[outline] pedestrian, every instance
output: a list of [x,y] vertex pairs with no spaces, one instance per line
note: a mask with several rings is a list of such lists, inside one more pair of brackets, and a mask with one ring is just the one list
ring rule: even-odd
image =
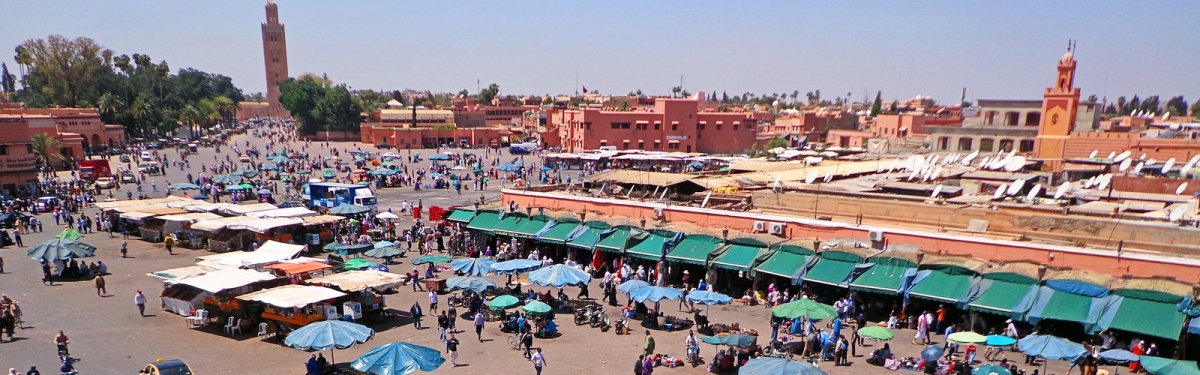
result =
[[483,342],[482,337],[482,332],[485,322],[485,318],[481,311],[477,311],[477,312],[474,318],[474,325],[478,340],[482,343]]
[[448,320],[448,330],[451,332],[456,332],[455,322],[458,318],[457,310],[454,305],[450,305],[447,310]]
[[644,364],[643,362],[645,357],[644,355],[640,355],[635,363],[633,371],[634,371],[634,375],[643,375],[643,368]]
[[437,320],[439,335],[439,340],[445,342],[447,339],[447,335],[446,335],[449,323],[445,311],[443,311],[437,316]]
[[643,354],[648,356],[654,353],[655,346],[655,342],[649,330],[645,330],[645,337],[643,349]]
[[107,293],[106,288],[106,282],[102,275],[97,274],[93,280],[95,289],[96,288],[98,296],[102,296]]
[[546,366],[546,361],[541,349],[542,348],[537,348],[535,354],[530,358],[533,362],[535,367],[536,375],[541,375],[542,369]]
[[134,297],[134,301],[139,311],[140,316],[145,317],[145,310],[146,298],[142,291],[143,290],[138,289]]
[[173,236],[169,235],[164,238],[164,244],[169,254],[169,255],[173,255],[173,251],[172,251],[175,241]]
[[647,356],[643,362],[642,375],[652,375],[654,368],[654,363],[653,359]]
[[122,259],[123,258],[127,258],[127,251],[128,253],[127,246],[127,241],[123,241],[120,250]]
[[15,229],[12,232],[14,240],[18,246],[19,247],[24,247],[22,238],[19,231]]
[[4,262],[3,257],[0,257],[0,274],[4,273]]
[[429,296],[430,310],[431,312],[435,312],[437,311],[437,307],[438,301],[437,294],[435,290],[429,290],[428,295]]
[[415,329],[420,330],[422,329],[421,324],[422,311],[420,306],[418,302],[414,302],[414,303],[410,309],[410,314],[413,319],[413,322]]
[[41,261],[43,276],[43,281],[45,285],[53,286],[52,274],[49,262],[43,260]]
[[453,334],[450,334],[448,340],[446,340],[446,350],[450,355],[450,360],[453,367],[457,367],[460,365],[456,363],[458,356],[458,346],[460,343]]

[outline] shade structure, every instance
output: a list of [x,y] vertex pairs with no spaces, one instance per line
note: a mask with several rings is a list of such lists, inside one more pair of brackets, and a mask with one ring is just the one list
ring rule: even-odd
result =
[[985,345],[989,346],[998,347],[1002,347],[1015,345],[1018,341],[1016,339],[1008,336],[998,335],[987,335]]
[[666,299],[675,300],[681,298],[684,294],[682,290],[674,288],[658,286],[649,286],[637,289],[630,293],[630,297],[634,300],[640,302],[657,302]]
[[894,332],[890,329],[884,327],[874,326],[871,326],[860,329],[857,334],[865,338],[880,341],[887,341],[894,338]]
[[274,171],[280,169],[276,166],[272,165],[264,165],[260,167],[260,170],[267,171]]
[[1012,375],[1011,371],[1001,366],[994,364],[985,364],[972,370],[972,375]]
[[705,305],[720,305],[732,303],[732,297],[723,294],[710,291],[694,291],[686,296],[687,301]]
[[323,169],[322,172],[322,176],[327,179],[336,177],[336,172],[332,169]]
[[93,256],[96,250],[96,247],[73,240],[55,238],[38,244],[28,250],[27,254],[31,259],[52,262],[60,260],[67,260],[73,258],[83,258]]
[[1140,365],[1150,374],[1157,375],[1200,375],[1200,368],[1197,368],[1197,361],[1187,361],[1170,359],[1151,356],[1140,356]]
[[488,274],[491,270],[491,265],[496,263],[494,260],[485,258],[463,258],[451,261],[450,266],[455,271],[464,273],[465,275],[472,276],[482,276]]
[[542,268],[529,273],[528,278],[532,283],[544,286],[558,287],[559,288],[570,285],[581,285],[590,282],[591,276],[581,270],[561,264],[558,264]]
[[65,229],[53,238],[61,239],[72,240],[77,240],[82,237],[82,233],[75,229]]
[[176,183],[168,185],[168,189],[173,190],[195,190],[200,189],[200,186],[190,183],[185,182],[183,183]]
[[436,154],[431,156],[430,157],[429,155],[428,160],[437,161],[446,161],[451,159],[451,157],[447,155],[441,154]]
[[944,347],[936,345],[930,345],[923,349],[921,353],[921,358],[927,361],[936,361],[944,355],[945,349]]
[[503,164],[496,168],[498,170],[506,172],[515,172],[520,170],[520,167],[510,164]]
[[241,182],[243,177],[239,175],[227,174],[229,175],[221,175],[213,178],[213,183],[226,184],[236,184]]
[[400,218],[396,215],[390,212],[382,212],[375,216],[376,218],[384,220],[396,220]]
[[288,158],[284,156],[276,155],[274,156],[270,156],[266,158],[266,160],[275,163],[284,163],[288,162]]
[[771,357],[762,357],[748,360],[738,371],[738,375],[776,375],[780,374],[797,375],[828,375],[824,371],[808,363],[795,361],[783,358]]
[[337,206],[330,209],[329,213],[336,215],[348,215],[359,214],[370,210],[370,208],[365,206],[356,205],[350,204],[344,204]]
[[230,191],[236,191],[244,190],[248,189],[240,185],[232,185],[226,187],[225,190]]
[[773,307],[771,312],[775,316],[790,319],[802,317],[819,320],[836,316],[836,310],[831,306],[819,303],[810,299],[803,299]]
[[419,370],[426,372],[434,371],[446,361],[441,356],[441,352],[435,349],[403,342],[392,342],[375,347],[352,362],[351,367],[356,370],[381,375],[404,375]]
[[286,346],[302,350],[312,350],[345,349],[370,340],[375,334],[374,330],[366,326],[356,323],[337,320],[324,320],[307,325],[288,334],[284,341]]
[[302,175],[307,175],[312,173],[312,171],[310,170],[300,170],[295,173]]
[[963,332],[956,332],[951,334],[946,338],[951,342],[961,344],[974,344],[985,343],[989,339],[985,336],[971,331],[965,331]]
[[519,299],[513,296],[509,295],[502,295],[494,298],[493,300],[489,302],[489,309],[501,310],[511,308],[521,304],[520,303]]
[[381,265],[361,258],[353,258],[346,261],[345,262],[342,267],[343,270],[354,270],[370,268],[377,268]]
[[1082,356],[1087,354],[1086,349],[1080,344],[1069,341],[1065,339],[1049,335],[1031,335],[1018,340],[1018,346],[1020,350],[1026,353],[1026,355],[1041,357],[1048,360],[1065,360],[1072,361]]
[[377,258],[389,258],[399,256],[401,256],[406,253],[406,250],[393,246],[388,246],[386,247],[375,248],[362,253],[366,256]]
[[446,282],[447,287],[452,290],[469,290],[478,293],[482,293],[487,290],[496,287],[496,283],[483,277],[473,276],[460,276],[448,278]]
[[398,173],[394,170],[387,168],[377,168],[367,173],[371,175],[381,176],[385,176],[394,175]]
[[1123,363],[1139,361],[1140,356],[1129,351],[1120,349],[1111,349],[1099,353],[1098,357],[1099,359],[1115,363]]
[[529,314],[547,314],[551,312],[552,308],[547,304],[541,301],[533,300],[528,303],[522,307],[522,311]]
[[622,283],[618,285],[617,289],[624,293],[629,294],[638,289],[651,286],[650,284],[644,281],[638,280],[630,280]]
[[540,268],[543,262],[529,259],[514,259],[509,261],[497,262],[491,265],[492,272],[499,274],[515,274],[534,270]]
[[740,333],[734,333],[716,336],[705,337],[701,339],[702,342],[714,345],[723,346],[728,346],[744,348],[753,346],[757,340],[757,336]]
[[444,263],[452,261],[452,259],[448,257],[442,256],[427,255],[416,258],[412,262],[413,265],[418,265],[428,263]]
[[381,248],[394,246],[395,244],[394,242],[388,241],[384,240],[386,241],[382,241],[376,242],[373,246],[373,248],[377,249]]

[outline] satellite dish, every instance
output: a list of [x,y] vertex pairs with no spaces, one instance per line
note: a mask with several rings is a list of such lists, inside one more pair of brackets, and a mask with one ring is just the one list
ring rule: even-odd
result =
[[1009,159],[1015,156],[1016,154],[1016,150],[1015,148],[1011,150],[1010,150],[1006,157],[1006,159]]
[[993,195],[993,199],[1002,199],[1005,193],[1007,188],[1007,184],[1001,184],[994,193]]
[[1181,195],[1186,189],[1188,185],[1188,183],[1187,182],[1183,182],[1176,188],[1175,193],[1177,195]]
[[1037,198],[1038,194],[1041,189],[1041,185],[1034,185],[1026,196],[1026,201],[1031,201]]
[[1062,198],[1066,193],[1068,193],[1071,187],[1071,182],[1063,182],[1056,190],[1054,194],[1054,199],[1058,200]]
[[998,158],[989,163],[988,169],[993,170],[997,170],[1003,168],[1007,162],[1007,161],[1003,159]]
[[1016,172],[1020,170],[1025,166],[1026,162],[1026,158],[1020,156],[1016,156],[1007,161],[1003,167],[1005,171],[1012,172]]
[[1178,123],[1173,123],[1169,125],[1169,129],[1173,130],[1177,130],[1180,129],[1181,125]]
[[935,186],[935,187],[931,195],[931,198],[937,198],[941,192],[943,188],[943,186],[939,184],[940,185]]
[[1157,159],[1153,158],[1150,158],[1150,159],[1146,161],[1146,165],[1153,165],[1157,163]]
[[1132,159],[1127,158],[1120,162],[1118,170],[1119,169],[1120,172],[1124,172],[1128,170],[1132,164]]
[[1112,160],[1115,158],[1116,154],[1115,150],[1114,152],[1113,150],[1107,157],[1108,160]]
[[1119,163],[1130,158],[1131,152],[1127,150],[1117,155],[1113,158],[1113,162],[1115,163]]
[[1170,211],[1168,219],[1172,222],[1177,222],[1181,220],[1186,212],[1188,206],[1184,205],[1180,205],[1180,206]]
[[1088,159],[1094,159],[1098,153],[1098,150],[1094,150],[1089,154]]
[[980,168],[986,168],[990,160],[990,157],[984,157],[980,160],[979,167]]
[[805,179],[805,183],[808,184],[812,184],[816,179],[818,175],[818,168],[814,167],[809,169],[806,175]]
[[1023,187],[1025,183],[1025,179],[1018,179],[1008,186],[1006,193],[1008,195],[1014,195],[1018,193]]
[[1143,162],[1138,162],[1134,168],[1133,172],[1131,172],[1135,175],[1138,175],[1144,166],[1146,164]]
[[1169,112],[1162,114],[1161,120],[1163,120],[1164,121],[1169,119],[1170,118],[1170,114]]
[[1089,178],[1089,179],[1084,182],[1083,187],[1084,189],[1088,189],[1095,185],[1096,179],[1095,175]]
[[1111,174],[1105,174],[1107,175],[1102,175],[1098,177],[1097,182],[1097,189],[1102,190],[1106,189],[1111,180]]
[[931,175],[931,179],[935,180],[941,177],[943,169],[942,166],[938,166],[932,173]]
[[1170,157],[1164,165],[1161,170],[1161,173],[1165,175],[1169,172],[1174,165],[1175,163],[1175,159]]
[[920,172],[921,171],[915,170],[911,172],[907,179],[909,181],[911,181],[917,177]]
[[898,159],[893,159],[893,161],[890,165],[888,169],[889,173],[894,171],[900,165],[902,161],[901,160],[897,158]]
[[1145,160],[1147,158],[1147,154],[1145,153],[1144,153],[1137,159],[1140,160]]
[[824,178],[824,182],[830,182],[834,176],[833,175],[833,171],[830,171]]
[[929,160],[929,164],[933,165],[938,163],[940,156],[941,155],[935,155]]
[[1198,155],[1194,155],[1191,159],[1190,157],[1189,161],[1192,165],[1200,164],[1200,154],[1196,154]]
[[1180,168],[1179,172],[1180,176],[1183,176],[1195,166],[1195,163],[1188,161],[1184,166]]
[[975,150],[964,157],[961,162],[962,165],[967,166],[978,156],[979,152],[978,150]]

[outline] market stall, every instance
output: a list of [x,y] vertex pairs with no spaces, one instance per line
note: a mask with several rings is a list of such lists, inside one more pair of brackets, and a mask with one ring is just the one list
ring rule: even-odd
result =
[[253,290],[253,284],[267,281],[276,280],[275,276],[269,273],[239,269],[224,269],[182,278],[163,281],[167,284],[162,295],[163,302],[166,306],[165,310],[186,316],[200,305],[201,301],[205,304],[226,312],[237,311],[240,307],[235,304],[230,304],[230,297],[249,292]]
[[305,245],[295,245],[272,241],[268,241],[251,252],[241,251],[210,255],[198,257],[200,265],[214,264],[218,267],[230,267],[253,268],[293,258],[305,249]]
[[[405,282],[405,276],[374,270],[360,270],[358,271],[350,271],[309,279],[307,283],[313,285],[324,285],[350,294],[352,302],[357,302],[360,307],[356,312],[352,307],[351,311],[356,319],[366,316],[370,316],[384,312],[386,308],[386,298],[380,293],[393,289]],[[343,308],[343,315],[349,314]]]
[[191,229],[191,225],[199,221],[220,218],[220,216],[212,213],[204,212],[190,212],[185,213],[161,216],[156,217],[150,220],[157,221],[161,221],[162,231],[165,235],[175,235],[176,239],[175,246],[192,249],[196,249],[202,246],[204,237],[206,232]]
[[260,316],[264,319],[280,323],[292,328],[297,328],[318,321],[326,319],[337,319],[339,315],[334,300],[345,297],[345,293],[324,287],[305,285],[285,285],[278,287],[259,291],[238,296],[238,300],[249,302],[259,302],[268,306]]

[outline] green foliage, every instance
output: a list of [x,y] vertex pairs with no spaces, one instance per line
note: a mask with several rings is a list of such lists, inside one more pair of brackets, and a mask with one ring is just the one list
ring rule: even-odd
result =
[[872,103],[870,114],[872,117],[876,117],[882,110],[882,106],[881,91],[877,91],[877,95]]
[[280,101],[282,106],[287,109],[298,122],[300,134],[311,135],[326,128],[326,124],[323,119],[316,117],[314,111],[319,100],[325,96],[326,86],[318,82],[314,76],[303,76],[298,79],[292,78],[280,83]]
[[616,111],[632,111],[632,109],[627,101],[623,101],[616,107]]
[[[296,79],[291,79],[280,83],[281,103],[299,123],[299,134],[311,135],[321,131],[347,131],[358,132],[362,121],[363,107],[360,102],[361,97],[355,98],[345,85],[328,86],[322,78],[306,75]],[[383,100],[386,96],[368,94],[368,101]]]
[[44,133],[36,133],[31,136],[31,142],[32,152],[39,166],[48,166],[55,162],[61,161],[65,159],[60,152],[62,147],[60,142],[55,137],[51,137]]
[[485,104],[490,105],[492,99],[498,95],[499,91],[499,87],[497,83],[492,83],[486,88],[480,91],[478,98],[481,103]]
[[328,88],[324,97],[319,100],[313,114],[324,119],[330,131],[343,131],[358,132],[362,121],[361,115],[363,110],[358,101],[354,100],[345,84]]
[[455,130],[456,128],[455,126],[451,125],[437,125],[430,128],[433,130]]
[[1197,100],[1190,108],[1190,112],[1191,116],[1193,116],[1200,117],[1200,100]]
[[774,148],[781,147],[786,148],[790,146],[788,141],[782,138],[777,137],[769,140],[765,148],[769,150]]
[[1188,114],[1188,104],[1183,96],[1176,96],[1168,100],[1165,107],[1167,112],[1174,116],[1182,116]]
[[375,110],[385,108],[388,101],[392,99],[385,94],[371,90],[367,90],[365,91],[360,91],[354,94],[355,98],[362,109],[363,112],[370,113]]
[[554,100],[552,96],[548,95],[547,95],[543,97],[542,105],[550,105],[554,104]]

